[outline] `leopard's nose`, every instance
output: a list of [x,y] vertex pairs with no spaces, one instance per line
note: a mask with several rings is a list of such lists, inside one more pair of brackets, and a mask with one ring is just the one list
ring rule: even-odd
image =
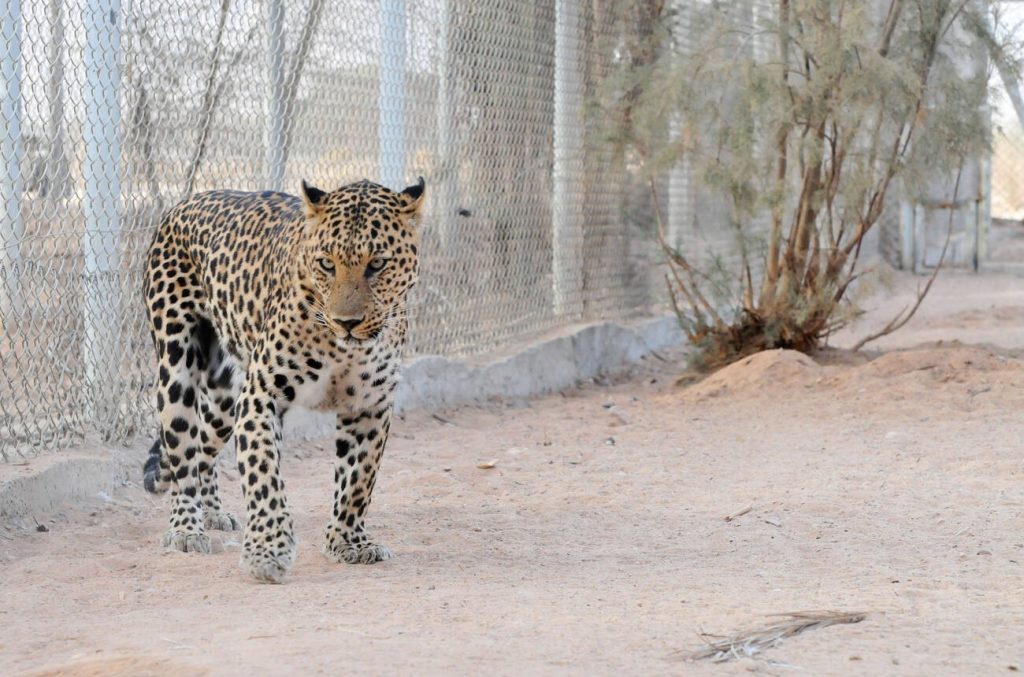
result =
[[360,317],[356,318],[348,318],[344,319],[340,318],[334,318],[335,322],[346,330],[351,332],[363,321],[364,317]]

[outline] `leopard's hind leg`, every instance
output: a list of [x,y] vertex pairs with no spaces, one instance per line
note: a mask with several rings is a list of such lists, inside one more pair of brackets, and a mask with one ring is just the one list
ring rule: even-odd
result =
[[[206,528],[230,531],[241,529],[241,523],[234,515],[223,510],[219,495],[217,464],[217,456],[233,433],[235,400],[238,392],[241,372],[235,361],[220,343],[212,324],[204,318],[199,318],[192,336],[195,342],[199,386],[195,392],[199,422],[199,457],[198,466],[200,494],[203,511],[203,522]],[[143,468],[144,488],[151,493],[162,493],[174,486],[176,477],[171,468],[169,456],[164,450],[162,434],[152,444]]]
[[201,318],[196,334],[202,351],[202,371],[200,392],[198,399],[200,456],[199,467],[204,526],[208,529],[232,531],[241,529],[241,523],[233,514],[223,510],[219,495],[217,457],[233,433],[235,417],[235,403],[244,373],[219,340],[212,324]]
[[145,281],[145,294],[152,335],[158,358],[157,405],[160,428],[160,466],[166,465],[166,473],[170,478],[172,505],[169,527],[163,539],[164,545],[180,551],[210,552],[210,542],[203,525],[202,481],[200,468],[205,456],[200,436],[202,425],[199,408],[202,391],[203,351],[201,343],[201,311],[203,293],[194,267],[184,251],[165,239],[160,231],[150,251]]

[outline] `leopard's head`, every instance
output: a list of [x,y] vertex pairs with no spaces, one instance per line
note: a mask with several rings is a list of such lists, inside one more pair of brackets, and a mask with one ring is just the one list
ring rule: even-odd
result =
[[317,322],[327,327],[339,338],[361,341],[374,338],[391,322],[399,320],[404,310],[403,300],[417,280],[419,238],[418,215],[423,202],[425,183],[422,176],[417,184],[396,192],[367,180],[350,184],[328,193],[302,182],[305,227],[301,253],[305,284],[312,292],[307,291],[307,301]]

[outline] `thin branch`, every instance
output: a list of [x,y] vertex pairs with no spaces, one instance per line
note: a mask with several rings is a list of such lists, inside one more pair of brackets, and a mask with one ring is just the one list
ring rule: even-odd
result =
[[903,0],[892,0],[889,7],[880,39],[880,43],[878,51],[879,55],[883,57],[887,57],[890,48],[893,35],[903,8]]
[[[899,167],[899,159],[906,156],[909,150],[911,140],[920,120],[930,74],[938,52],[939,40],[937,27],[935,34],[930,37],[927,44],[926,55],[919,72],[919,87],[913,113],[896,138],[886,166],[887,168],[878,186],[870,199],[867,214],[860,220],[855,236],[842,250],[848,257],[855,248],[859,250],[860,241],[881,215],[887,190]],[[941,25],[941,15],[939,21]]]
[[901,311],[884,327],[880,330],[863,338],[852,347],[851,351],[857,351],[868,343],[892,333],[903,327],[915,314],[930,290],[945,260],[953,229],[953,215],[956,208],[959,187],[963,169],[963,161],[961,160],[954,185],[953,194],[949,214],[947,232],[939,260],[923,289],[918,292],[915,302]]
[[[688,261],[681,253],[669,246],[665,238],[665,230],[657,191],[653,176],[648,176],[648,182],[656,219],[659,243],[672,262],[681,267],[687,276],[689,284],[688,290],[677,275],[677,281],[680,285],[682,291],[687,294],[689,300],[696,310],[702,307],[718,326],[725,324],[715,309],[700,292],[699,285],[695,279],[695,271]],[[694,298],[697,303],[692,302]]]

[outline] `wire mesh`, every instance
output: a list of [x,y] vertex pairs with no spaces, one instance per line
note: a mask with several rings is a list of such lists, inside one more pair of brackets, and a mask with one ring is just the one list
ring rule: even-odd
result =
[[999,112],[993,132],[991,170],[991,210],[993,218],[1019,221],[1024,220],[1024,185],[1019,178],[1024,175],[1024,128],[1010,104],[1007,100]]
[[218,0],[8,0],[0,17],[0,94],[5,127],[0,134],[0,244],[2,248],[0,290],[0,458],[9,461],[67,447],[91,435],[122,443],[151,426],[154,360],[141,301],[141,260],[160,214],[189,193],[214,188],[297,190],[301,178],[328,189],[366,176],[398,188],[423,174],[428,184],[421,280],[412,300],[410,353],[459,356],[485,353],[575,322],[642,315],[661,300],[661,288],[651,284],[652,245],[628,212],[629,170],[613,161],[585,113],[589,95],[614,65],[620,31],[609,0],[422,0]]

